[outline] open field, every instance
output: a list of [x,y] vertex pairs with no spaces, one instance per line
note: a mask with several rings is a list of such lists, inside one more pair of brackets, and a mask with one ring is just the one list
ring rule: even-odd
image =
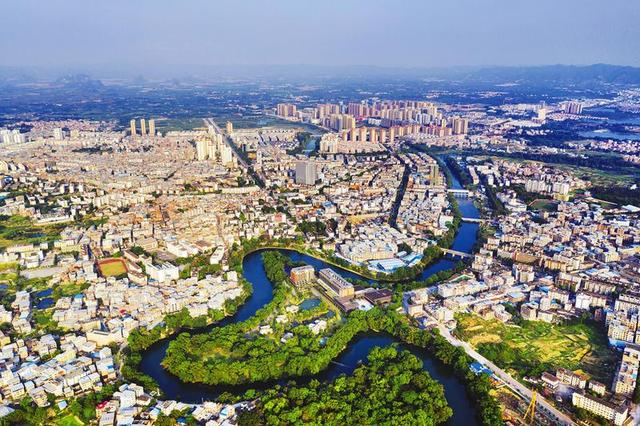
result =
[[17,270],[18,264],[17,262],[7,262],[5,263],[0,263],[0,273],[3,273],[9,271],[9,272]]
[[82,283],[76,282],[64,282],[54,286],[53,289],[52,298],[57,301],[60,297],[70,297],[82,292],[84,290],[89,287],[90,284],[87,282]]
[[82,426],[85,424],[78,417],[72,414],[63,417],[56,420],[55,424],[59,426]]
[[110,258],[98,261],[98,267],[102,275],[106,277],[114,276],[118,276],[127,273],[125,263],[122,259],[114,258]]
[[557,209],[558,202],[557,202],[553,200],[543,199],[537,199],[535,200],[529,204],[529,207],[534,210],[542,210],[550,212],[556,211]]
[[[606,186],[611,185],[632,185],[640,176],[637,168],[630,167],[616,172],[601,170],[594,167],[586,167],[568,164],[549,163],[545,163],[545,165],[572,172],[575,176],[591,182],[593,185],[602,185]],[[481,159],[499,159],[506,160],[517,163],[540,163],[533,160],[509,157],[508,155],[502,156],[482,155],[478,156],[474,156]],[[608,154],[598,153],[601,156],[605,156]]]
[[607,186],[611,185],[618,186],[632,185],[638,178],[637,174],[621,172],[620,173],[616,173],[604,171],[593,168],[583,167],[568,165],[554,165],[554,166],[562,169],[571,171],[575,176],[589,181],[594,185],[602,185]]
[[28,217],[15,215],[13,216],[0,216],[0,250],[12,245],[27,244],[37,244],[44,242],[52,241],[59,236],[60,232],[67,224],[50,225],[42,226],[34,224]]
[[568,325],[555,325],[538,322],[523,321],[521,326],[507,325],[495,320],[489,321],[472,314],[463,314],[458,317],[458,334],[482,353],[502,367],[515,371],[521,376],[540,374],[543,371],[554,371],[559,367],[575,370],[580,369],[594,378],[604,383],[611,382],[617,359],[615,351],[609,348],[605,333],[598,325],[589,323],[580,323]]
[[4,284],[6,285],[13,284],[19,277],[19,275],[17,271],[13,270],[7,270],[0,272],[0,284]]
[[324,133],[324,130],[308,123],[296,122],[289,121],[272,116],[262,115],[248,115],[244,116],[234,115],[221,115],[217,116],[213,116],[214,121],[223,129],[227,120],[233,123],[234,129],[251,129],[263,127],[297,128],[300,128],[313,134]]

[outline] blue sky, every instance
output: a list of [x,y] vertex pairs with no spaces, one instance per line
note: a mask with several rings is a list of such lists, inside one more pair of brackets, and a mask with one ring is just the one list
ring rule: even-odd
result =
[[399,66],[404,67],[438,67],[460,65],[589,64],[598,62],[640,66],[640,0],[441,0],[437,2],[425,0],[173,0],[0,0],[0,65],[19,66],[24,65],[53,66],[111,64],[154,67],[196,64],[205,65],[273,65],[294,64]]

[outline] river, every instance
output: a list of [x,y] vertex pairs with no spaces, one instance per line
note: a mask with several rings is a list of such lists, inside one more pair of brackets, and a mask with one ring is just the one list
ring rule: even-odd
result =
[[[213,400],[226,391],[236,394],[242,394],[248,389],[263,389],[271,387],[276,383],[284,383],[284,380],[235,386],[220,386],[212,387],[204,385],[184,383],[161,367],[161,363],[164,358],[172,336],[156,343],[143,353],[140,370],[154,379],[168,398],[197,404],[205,400]],[[401,348],[409,350],[421,359],[425,370],[444,387],[446,398],[453,411],[453,415],[447,424],[454,425],[463,424],[472,426],[478,424],[475,415],[474,403],[467,394],[463,383],[445,366],[421,349],[412,346],[400,345]],[[253,287],[253,293],[235,314],[201,331],[248,319],[259,309],[271,300],[273,290],[264,270],[260,251],[248,254],[243,260],[243,274]],[[315,378],[324,381],[329,381],[341,374],[351,374],[359,362],[366,360],[369,353],[374,347],[385,347],[397,342],[392,336],[376,333],[358,335],[330,366],[318,375],[311,377],[295,378],[296,382],[303,383]],[[454,250],[470,253],[476,241],[479,224],[462,222],[452,246]],[[329,266],[345,277],[363,279],[359,275],[327,264],[321,260],[290,250],[279,250],[294,261],[301,261],[314,266],[317,270]],[[440,271],[452,268],[456,262],[443,258],[424,269],[419,278],[423,280]],[[461,199],[459,204],[463,217],[479,217],[479,213],[471,200]],[[454,178],[452,188],[462,188],[459,182]]]

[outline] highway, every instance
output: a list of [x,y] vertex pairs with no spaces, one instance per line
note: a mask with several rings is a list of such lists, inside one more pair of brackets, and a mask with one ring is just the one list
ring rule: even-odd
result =
[[[455,337],[443,326],[439,324],[439,330],[442,336],[455,346],[462,347],[468,355],[488,368],[507,386],[526,400],[530,401],[532,397],[532,391],[512,377],[506,372],[494,364],[476,351],[467,343],[460,340]],[[536,398],[536,413],[543,412],[544,416],[548,418],[556,424],[561,425],[575,425],[576,423],[568,416],[551,405],[542,395],[538,394]]]

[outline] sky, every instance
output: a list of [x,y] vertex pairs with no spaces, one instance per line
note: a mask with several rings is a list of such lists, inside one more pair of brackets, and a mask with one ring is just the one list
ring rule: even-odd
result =
[[41,0],[0,0],[0,66],[35,66],[40,67],[91,66],[144,68],[237,65],[323,65],[335,66],[426,67],[605,63],[640,66],[640,0],[409,0]]

